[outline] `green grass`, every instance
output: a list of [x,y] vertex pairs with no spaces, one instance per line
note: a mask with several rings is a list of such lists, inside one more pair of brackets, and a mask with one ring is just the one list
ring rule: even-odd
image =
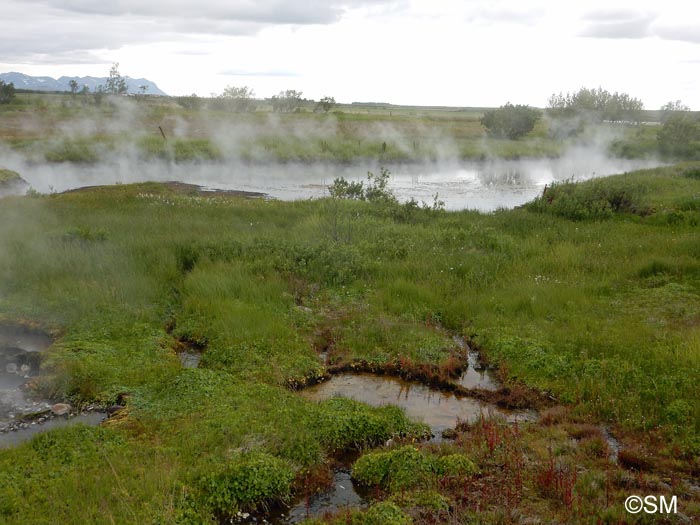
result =
[[[316,201],[280,202],[201,195],[156,184],[121,185],[68,194],[3,199],[0,209],[0,316],[33,320],[62,335],[44,360],[43,392],[78,403],[129,400],[125,414],[102,429],[66,429],[52,432],[14,450],[0,451],[0,517],[8,523],[194,522],[287,498],[297,475],[336,452],[379,444],[396,435],[420,436],[425,431],[394,408],[373,409],[351,401],[331,400],[316,404],[298,397],[287,385],[308,381],[324,371],[317,352],[328,351],[330,362],[410,360],[418,364],[441,365],[453,352],[452,332],[470,336],[512,385],[520,382],[548,392],[583,418],[606,422],[632,433],[661,432],[669,447],[664,452],[696,462],[700,449],[700,307],[700,242],[698,236],[700,181],[693,163],[571,185],[563,184],[525,208],[488,214],[420,210],[404,213],[394,204]],[[204,350],[201,369],[182,370],[174,350],[181,340],[199,344]],[[257,464],[265,481],[234,488],[235,471]],[[334,241],[332,214],[338,212],[343,234]]]
[[12,170],[4,169],[0,168],[0,185],[5,185],[20,181],[21,179],[20,175]]

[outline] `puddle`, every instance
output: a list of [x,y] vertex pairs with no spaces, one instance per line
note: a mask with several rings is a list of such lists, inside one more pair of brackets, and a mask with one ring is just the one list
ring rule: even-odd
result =
[[434,390],[426,386],[391,377],[366,374],[339,374],[324,382],[301,391],[300,395],[308,399],[318,401],[338,396],[350,398],[366,403],[372,406],[395,405],[404,409],[408,417],[414,420],[423,422],[429,425],[435,434],[440,434],[443,430],[454,427],[458,420],[468,422],[476,421],[483,415],[500,415],[510,422],[534,420],[536,416],[534,412],[521,410],[515,411],[506,410],[469,397],[458,397],[453,394]]
[[0,350],[11,348],[19,348],[29,352],[39,352],[45,350],[52,344],[52,340],[49,335],[38,330],[34,330],[21,326],[9,324],[0,324]]
[[334,469],[331,487],[327,490],[312,496],[308,499],[303,498],[287,509],[279,510],[263,517],[259,516],[251,516],[246,519],[239,519],[237,523],[268,523],[274,525],[281,525],[293,523],[300,523],[310,518],[321,517],[327,513],[333,513],[348,508],[365,508],[367,504],[367,499],[358,488],[354,486],[351,477],[351,468],[349,464]]
[[457,336],[452,339],[459,345],[462,350],[466,351],[468,366],[466,370],[457,381],[459,385],[470,389],[474,388],[491,391],[495,391],[499,389],[499,385],[494,376],[493,371],[488,369],[482,365],[479,352],[471,349],[465,340]]
[[194,352],[188,351],[183,351],[178,354],[180,360],[183,368],[197,368],[201,360],[201,353]]

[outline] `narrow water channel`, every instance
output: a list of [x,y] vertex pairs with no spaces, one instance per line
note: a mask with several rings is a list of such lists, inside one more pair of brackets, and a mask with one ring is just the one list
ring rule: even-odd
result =
[[[104,420],[106,414],[99,412],[88,412],[58,416],[51,413],[52,404],[49,400],[33,398],[27,388],[28,381],[39,375],[41,354],[51,346],[52,340],[50,336],[42,331],[15,324],[0,324],[0,448],[12,447],[29,440],[38,433],[52,429],[77,424],[98,425]],[[31,415],[37,415],[37,417],[26,418]]]

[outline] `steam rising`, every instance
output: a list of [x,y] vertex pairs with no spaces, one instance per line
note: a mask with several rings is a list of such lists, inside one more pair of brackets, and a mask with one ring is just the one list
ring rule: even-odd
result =
[[[151,181],[180,181],[212,188],[259,191],[284,200],[326,196],[326,187],[337,177],[363,181],[368,171],[378,172],[380,164],[392,172],[391,187],[399,198],[430,202],[436,193],[449,209],[471,208],[485,211],[516,206],[530,200],[542,191],[545,184],[564,179],[579,180],[660,165],[656,160],[639,161],[610,158],[606,153],[607,145],[615,136],[601,134],[587,138],[586,143],[570,147],[557,159],[460,161],[458,144],[443,129],[415,119],[378,122],[336,118],[332,114],[321,118],[282,118],[276,114],[216,115],[209,120],[195,118],[191,120],[172,115],[162,116],[156,125],[144,115],[144,108],[132,100],[116,98],[109,118],[91,108],[81,111],[81,116],[57,124],[44,148],[59,148],[67,140],[87,141],[96,152],[97,162],[84,164],[48,162],[41,156],[28,156],[5,148],[0,150],[1,165],[21,174],[34,190],[43,193],[60,192],[84,186]],[[166,135],[165,148],[172,148],[173,141],[182,138],[208,139],[221,155],[215,160],[185,162],[145,157],[137,141],[150,140],[160,144],[159,125]],[[303,161],[310,146],[327,143],[347,150],[349,159],[355,158],[353,147],[389,144],[395,158],[412,158],[410,163],[365,159],[344,164],[336,161],[331,154],[326,161],[310,155],[310,161]],[[47,126],[36,117],[23,118],[20,124],[24,133],[43,138]],[[285,153],[289,148],[291,159],[300,151],[302,161],[278,162],[280,152]],[[117,137],[111,142],[99,142],[99,136]],[[380,148],[376,157],[382,159],[384,153]],[[482,150],[488,151],[488,142],[483,142]]]

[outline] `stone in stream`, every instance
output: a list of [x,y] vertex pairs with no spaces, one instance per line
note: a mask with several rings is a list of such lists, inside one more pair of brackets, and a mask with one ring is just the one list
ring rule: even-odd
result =
[[70,413],[72,408],[70,404],[64,403],[58,403],[51,406],[51,411],[54,415],[59,416],[66,415]]

